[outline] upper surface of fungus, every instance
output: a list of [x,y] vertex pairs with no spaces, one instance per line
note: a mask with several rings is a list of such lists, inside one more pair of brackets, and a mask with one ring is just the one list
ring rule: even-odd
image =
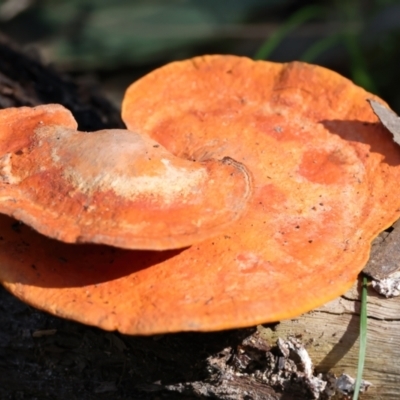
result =
[[147,136],[124,130],[106,130],[90,133],[76,131],[76,123],[69,111],[58,105],[48,105],[34,108],[12,108],[0,111],[0,131],[5,139],[0,143],[0,212],[16,217],[44,234],[66,242],[87,242],[102,243],[126,248],[158,250],[183,247],[223,232],[230,223],[239,217],[251,192],[251,178],[244,167],[230,158],[220,160],[209,160],[199,163],[175,157],[162,146]]
[[157,70],[135,83],[128,89],[123,105],[123,117],[130,130],[147,135],[179,158],[200,161],[230,157],[245,166],[252,176],[253,190],[243,215],[220,235],[179,251],[155,252],[126,251],[100,246],[72,246],[47,239],[23,227],[17,233],[11,228],[12,222],[4,216],[0,221],[2,236],[0,258],[2,279],[7,288],[29,303],[63,316],[108,329],[117,329],[124,333],[145,334],[186,330],[211,330],[247,326],[292,317],[311,309],[341,294],[350,287],[367,261],[371,240],[400,216],[400,197],[396,193],[400,179],[400,150],[377,119],[365,99],[374,97],[337,74],[320,67],[300,63],[278,64],[231,56],[208,56],[171,64]]

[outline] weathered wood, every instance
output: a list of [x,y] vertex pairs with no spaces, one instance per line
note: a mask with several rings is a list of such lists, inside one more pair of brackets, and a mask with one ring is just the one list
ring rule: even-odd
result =
[[[357,372],[357,368],[359,345],[359,285],[356,285],[343,296],[327,304],[320,308],[295,319],[281,322],[275,329],[261,328],[261,334],[267,341],[274,342],[279,337],[284,337],[292,335],[301,335],[301,339],[309,353],[317,372],[332,372],[338,375],[345,373],[355,377]],[[368,320],[366,361],[363,378],[369,381],[373,384],[362,397],[362,399],[398,399],[400,391],[400,365],[398,361],[400,357],[400,297],[387,299],[377,295],[371,287],[368,291]]]

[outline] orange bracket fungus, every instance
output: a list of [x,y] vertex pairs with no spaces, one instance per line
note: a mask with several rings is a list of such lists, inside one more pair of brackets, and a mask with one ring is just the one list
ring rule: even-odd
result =
[[[122,222],[124,217],[138,225],[142,217],[146,236],[153,232],[146,230],[147,217],[163,232],[165,218],[171,231],[181,238],[173,243],[177,248],[192,241],[192,246],[168,251],[131,250],[92,244],[68,244],[45,237],[24,225],[18,226],[7,216],[0,217],[0,277],[6,288],[31,305],[58,315],[103,328],[133,334],[149,334],[189,330],[214,330],[248,326],[292,317],[309,310],[345,292],[352,284],[367,261],[372,239],[400,216],[400,196],[396,194],[400,177],[400,149],[374,114],[366,98],[378,99],[339,75],[321,67],[300,63],[279,64],[232,56],[206,56],[167,65],[138,80],[127,90],[122,107],[123,118],[130,132],[111,132],[112,139],[103,132],[88,134],[77,133],[72,119],[58,107],[40,108],[46,115],[59,112],[61,121],[54,122],[52,118],[39,129],[34,116],[26,117],[31,127],[20,137],[17,124],[2,123],[2,211],[21,219],[47,235],[69,241],[80,239],[130,247],[131,234]],[[125,192],[135,193],[136,187],[124,186],[122,196],[118,189],[121,181],[134,170],[147,171],[146,151],[157,159],[169,160],[158,177],[159,160],[154,165],[155,183],[147,184],[145,194],[158,193],[166,206],[147,212],[154,204],[146,197],[146,209],[136,220],[136,197],[127,204]],[[223,228],[200,241],[182,238],[197,229],[197,222],[181,225],[187,206],[195,208],[196,221],[216,214],[217,224],[212,219],[204,224],[212,229],[222,221]],[[184,169],[208,178],[199,186],[197,181],[183,184],[176,169]],[[137,139],[140,144],[139,167],[130,167],[131,147]],[[181,209],[174,201],[176,186],[187,188]],[[150,240],[137,248],[164,248],[166,237],[154,239],[163,246],[149,245]],[[102,240],[106,230],[114,234],[113,221],[119,217],[114,239]],[[99,174],[99,181],[91,182],[89,177]],[[79,221],[79,233],[71,233]],[[11,110],[15,122],[19,113]],[[56,144],[62,135],[63,146]],[[201,215],[205,203],[208,211]]]
[[30,225],[43,234],[67,242],[90,242],[107,244],[126,248],[162,250],[183,247],[223,232],[231,222],[238,218],[244,207],[251,191],[251,178],[244,167],[227,156],[220,161],[210,160],[199,163],[175,157],[162,146],[145,135],[123,130],[105,130],[93,133],[77,132],[77,125],[69,111],[58,105],[48,105],[34,108],[11,108],[0,112],[0,131],[3,139],[0,149],[0,212],[10,215]]

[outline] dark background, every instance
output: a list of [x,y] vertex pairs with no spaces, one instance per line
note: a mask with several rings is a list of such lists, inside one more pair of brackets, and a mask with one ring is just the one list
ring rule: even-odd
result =
[[396,0],[349,0],[317,1],[283,0],[52,0],[2,0],[0,4],[0,30],[31,51],[39,54],[45,62],[54,63],[57,67],[91,84],[98,84],[118,108],[124,90],[129,83],[151,70],[170,61],[211,53],[236,54],[282,62],[302,60],[322,65],[340,72],[368,90],[382,97],[396,110],[400,112],[400,96],[397,89],[400,85],[400,2]]

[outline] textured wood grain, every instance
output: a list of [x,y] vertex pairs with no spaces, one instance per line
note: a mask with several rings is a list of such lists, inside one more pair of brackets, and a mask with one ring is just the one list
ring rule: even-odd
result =
[[[263,336],[267,341],[274,342],[280,337],[301,335],[302,340],[311,357],[317,372],[326,372],[330,371],[338,375],[345,373],[356,377],[359,346],[359,303],[358,284],[355,284],[346,294],[309,313],[298,318],[282,322],[273,330],[269,328],[260,328]],[[368,294],[368,313],[367,348],[365,368],[363,378],[369,381],[374,385],[363,395],[362,400],[377,399],[394,400],[399,398],[400,388],[400,365],[398,361],[400,357],[400,297],[391,299],[381,298],[369,287]]]

